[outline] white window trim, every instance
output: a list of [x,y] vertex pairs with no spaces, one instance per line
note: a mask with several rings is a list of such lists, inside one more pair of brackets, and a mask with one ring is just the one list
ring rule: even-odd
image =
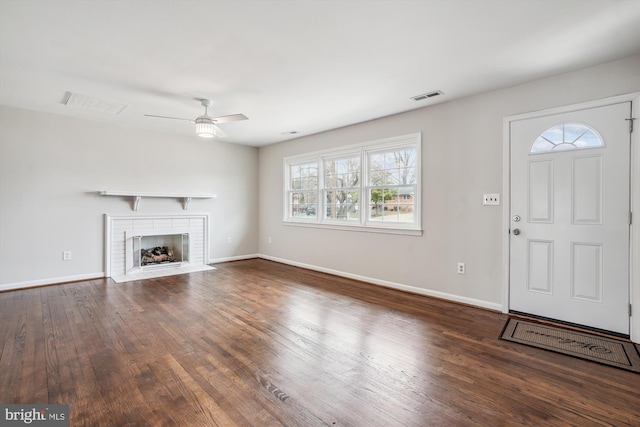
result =
[[[421,236],[423,231],[421,220],[421,184],[422,180],[421,133],[411,134],[355,144],[334,149],[330,149],[284,157],[283,162],[284,175],[283,186],[283,225],[340,230],[394,234]],[[391,223],[387,224],[380,221],[372,221],[368,219],[366,206],[370,204],[369,195],[367,190],[369,186],[369,155],[381,151],[386,151],[409,146],[416,149],[415,183],[409,186],[415,186],[414,207],[414,222],[409,224],[399,223]],[[327,189],[324,186],[324,161],[349,156],[360,156],[361,162],[359,221],[345,220],[325,219],[323,213],[325,208],[324,193]],[[315,161],[318,165],[318,199],[316,209],[316,218],[310,219],[289,217],[289,204],[288,199],[290,180],[290,165]]]

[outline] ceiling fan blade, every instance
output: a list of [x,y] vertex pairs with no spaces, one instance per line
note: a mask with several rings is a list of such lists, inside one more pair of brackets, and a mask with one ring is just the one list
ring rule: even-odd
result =
[[233,115],[228,115],[216,117],[213,117],[212,120],[216,123],[223,123],[235,121],[247,120],[249,118],[242,114],[231,114]]
[[193,124],[194,120],[190,119],[179,118],[166,116],[152,115],[146,114],[143,116],[148,117],[160,118],[169,119],[180,120],[192,122]]
[[220,127],[214,125],[215,131],[214,130],[215,136],[215,138],[224,138],[228,136]]

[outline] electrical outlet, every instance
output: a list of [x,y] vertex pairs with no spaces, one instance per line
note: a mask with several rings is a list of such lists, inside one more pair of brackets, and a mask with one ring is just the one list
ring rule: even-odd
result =
[[62,256],[63,261],[66,261],[71,260],[71,251],[63,251]]
[[270,235],[268,238],[268,244],[272,244],[272,238]]
[[461,262],[457,264],[457,273],[460,274],[465,274],[465,263],[461,263]]
[[227,243],[229,246],[232,242],[232,238],[231,237],[227,237]]
[[500,194],[498,193],[494,193],[490,194],[483,194],[483,205],[491,205],[495,206],[500,205]]

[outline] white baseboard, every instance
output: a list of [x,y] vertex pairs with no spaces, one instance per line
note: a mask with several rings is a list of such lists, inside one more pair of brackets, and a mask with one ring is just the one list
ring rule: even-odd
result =
[[[211,264],[256,258],[260,258],[307,269],[365,282],[380,286],[426,296],[433,297],[483,308],[496,311],[502,311],[502,305],[497,303],[465,297],[461,296],[402,284],[359,275],[299,262],[261,254],[250,254],[245,255],[212,259],[207,264]],[[104,272],[98,273],[79,275],[12,283],[0,285],[0,291],[4,291],[77,281],[94,279],[100,277],[106,277]]]
[[88,280],[105,277],[105,272],[98,272],[96,273],[86,274],[43,279],[3,284],[0,285],[0,291],[5,291],[50,285],[59,284],[77,281]]
[[354,274],[317,266],[279,258],[261,254],[256,257],[277,262],[307,269],[335,275],[376,285],[416,294],[438,298],[500,312],[503,309],[501,304],[461,296],[402,284],[378,279]]
[[226,262],[243,260],[257,258],[262,258],[264,257],[258,254],[250,254],[248,255],[244,255],[229,257],[218,258],[212,259],[209,260],[208,264],[212,264]]

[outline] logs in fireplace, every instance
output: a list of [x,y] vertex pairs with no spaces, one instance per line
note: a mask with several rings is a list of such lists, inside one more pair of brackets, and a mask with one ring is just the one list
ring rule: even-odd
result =
[[174,256],[173,250],[166,246],[159,246],[149,249],[141,249],[141,265],[143,266],[147,265],[168,263],[180,261]]

